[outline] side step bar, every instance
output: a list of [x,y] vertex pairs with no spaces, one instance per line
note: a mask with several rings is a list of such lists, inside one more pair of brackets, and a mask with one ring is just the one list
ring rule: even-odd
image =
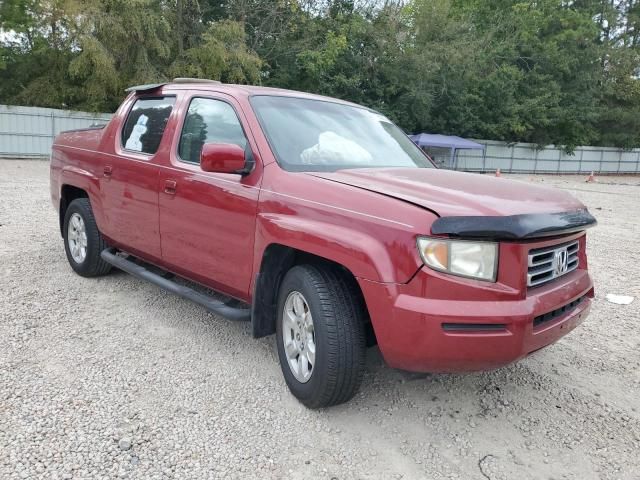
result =
[[170,292],[190,300],[204,307],[211,312],[224,317],[230,320],[241,321],[249,321],[251,318],[251,308],[239,308],[228,305],[221,301],[183,285],[178,284],[171,280],[167,279],[124,257],[117,255],[116,250],[112,248],[107,248],[101,252],[102,259],[108,263],[136,277],[150,282]]

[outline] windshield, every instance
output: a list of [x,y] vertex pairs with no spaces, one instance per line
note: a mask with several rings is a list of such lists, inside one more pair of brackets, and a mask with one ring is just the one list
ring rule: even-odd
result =
[[383,115],[364,108],[326,101],[278,96],[252,96],[251,102],[278,162],[284,169],[294,171],[331,171],[354,168],[404,167],[435,168],[426,156],[402,131]]

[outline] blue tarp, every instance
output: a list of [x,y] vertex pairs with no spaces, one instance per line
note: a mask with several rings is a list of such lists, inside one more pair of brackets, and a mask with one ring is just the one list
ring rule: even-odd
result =
[[410,136],[411,140],[423,149],[431,147],[450,149],[449,159],[445,159],[433,157],[437,164],[452,169],[456,169],[457,165],[457,156],[456,154],[458,150],[468,150],[475,149],[482,150],[483,160],[485,153],[485,146],[481,144],[460,137],[435,134],[420,133],[415,135]]
[[410,137],[412,141],[421,147],[436,147],[447,148],[455,150],[462,149],[485,149],[484,145],[456,136],[450,136],[435,134],[419,133],[421,134],[411,135]]

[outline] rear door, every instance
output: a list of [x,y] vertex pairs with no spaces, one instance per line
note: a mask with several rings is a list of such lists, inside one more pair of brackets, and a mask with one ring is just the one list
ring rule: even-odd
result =
[[[169,167],[160,171],[160,229],[163,260],[174,271],[213,288],[240,298],[246,298],[252,273],[253,249],[261,167],[256,148],[248,134],[239,104],[229,95],[204,93],[194,94],[184,101],[184,107],[174,138]],[[200,168],[200,153],[205,143],[231,143],[239,145],[255,158],[256,166],[249,175],[203,172]]]
[[115,154],[105,157],[102,164],[101,190],[107,228],[106,235],[116,242],[118,246],[132,253],[153,259],[161,259],[159,226],[158,188],[159,168],[156,161],[157,157],[167,154],[168,147],[164,147],[163,136],[175,103],[175,96],[142,96],[130,100],[131,104],[121,130],[115,136]]

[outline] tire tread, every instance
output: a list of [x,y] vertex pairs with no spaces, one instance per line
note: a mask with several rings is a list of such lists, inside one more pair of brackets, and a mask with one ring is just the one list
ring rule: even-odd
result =
[[321,391],[315,397],[302,400],[305,405],[311,408],[318,408],[332,406],[349,401],[357,392],[363,379],[365,358],[364,305],[355,281],[337,267],[321,264],[304,264],[292,268],[302,270],[317,294],[327,335],[325,348],[328,352],[326,373]]
[[[79,275],[86,277],[95,277],[105,275],[111,270],[112,266],[103,260],[100,254],[108,246],[97,226],[90,202],[88,198],[77,198],[70,203],[67,209],[65,216],[64,239],[67,256],[72,267]],[[75,264],[69,254],[67,242],[67,234],[68,222],[71,215],[76,209],[83,217],[87,234],[88,249],[86,263],[82,265]]]

